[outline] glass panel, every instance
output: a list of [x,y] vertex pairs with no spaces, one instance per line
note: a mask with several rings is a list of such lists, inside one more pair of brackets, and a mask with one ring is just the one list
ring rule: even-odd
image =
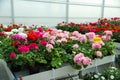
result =
[[59,23],[63,21],[65,21],[65,19],[63,18],[15,18],[15,22],[18,23],[27,24],[25,25],[30,25],[34,24],[38,25],[42,26],[41,25],[50,27],[54,27]]
[[70,0],[71,3],[78,3],[91,4],[97,4],[101,5],[102,4],[102,0]]
[[120,17],[120,8],[105,8],[104,15],[104,17]]
[[10,24],[12,23],[12,22],[11,18],[0,18],[0,24],[7,24],[5,25]]
[[46,3],[39,2],[25,1],[13,0],[15,1],[14,6],[15,10],[14,8],[15,12],[15,16],[24,16],[37,17],[41,17],[39,16],[44,17],[65,17],[66,13],[65,10],[66,12],[66,5],[64,4],[60,4]]
[[120,6],[120,0],[105,0],[105,6]]
[[97,7],[85,6],[71,5],[70,6],[69,10],[70,8],[69,13],[69,17],[100,17],[101,15],[101,7]]
[[0,16],[11,16],[11,8],[10,3],[11,5],[10,0],[0,0]]

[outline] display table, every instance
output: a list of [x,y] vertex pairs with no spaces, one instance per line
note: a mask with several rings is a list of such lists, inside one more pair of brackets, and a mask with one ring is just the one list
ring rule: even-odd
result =
[[[74,69],[71,65],[67,65],[62,67],[61,68],[49,70],[50,71],[41,72],[36,74],[30,75],[23,77],[23,80],[34,80],[32,79],[37,80],[53,80],[58,77],[68,76],[66,75],[70,74],[73,75],[74,74],[78,74],[80,70],[78,70]],[[86,68],[83,70],[98,66],[112,62],[114,62],[115,56],[113,55],[110,56],[107,56],[101,59],[96,59],[92,61],[92,65],[90,65]],[[84,69],[80,69],[82,70]]]

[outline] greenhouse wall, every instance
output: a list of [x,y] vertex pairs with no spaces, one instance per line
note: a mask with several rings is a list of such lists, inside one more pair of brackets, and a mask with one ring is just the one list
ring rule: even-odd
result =
[[105,17],[109,18],[114,17],[120,17],[120,0],[0,0],[0,23],[5,24],[9,24],[14,23],[30,25],[34,24],[46,26],[50,27],[54,27],[58,23],[63,21],[68,22],[77,22],[75,23],[87,22],[85,23],[97,21],[98,18],[102,18]]

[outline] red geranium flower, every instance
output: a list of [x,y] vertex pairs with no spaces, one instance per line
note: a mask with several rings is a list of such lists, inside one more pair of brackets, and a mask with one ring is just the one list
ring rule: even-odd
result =
[[34,41],[38,40],[38,35],[32,30],[30,30],[27,35],[28,36],[28,40],[33,40]]

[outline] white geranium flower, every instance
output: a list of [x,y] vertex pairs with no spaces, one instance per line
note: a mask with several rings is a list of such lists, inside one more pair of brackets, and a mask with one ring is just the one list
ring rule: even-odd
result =
[[114,79],[114,76],[112,75],[109,77],[112,79]]
[[96,73],[99,75],[101,75],[101,73]]
[[109,67],[112,69],[116,70],[118,68],[114,67]]
[[13,34],[13,32],[4,32],[4,34],[9,35]]
[[100,77],[98,75],[94,75],[95,79],[96,78]]
[[26,38],[27,38],[27,34],[23,33],[17,33],[20,35]]
[[102,78],[100,79],[105,80],[105,77],[103,76],[100,77]]
[[24,30],[24,28],[19,28],[18,31],[20,33],[22,33]]
[[11,32],[18,32],[18,29],[12,29]]

